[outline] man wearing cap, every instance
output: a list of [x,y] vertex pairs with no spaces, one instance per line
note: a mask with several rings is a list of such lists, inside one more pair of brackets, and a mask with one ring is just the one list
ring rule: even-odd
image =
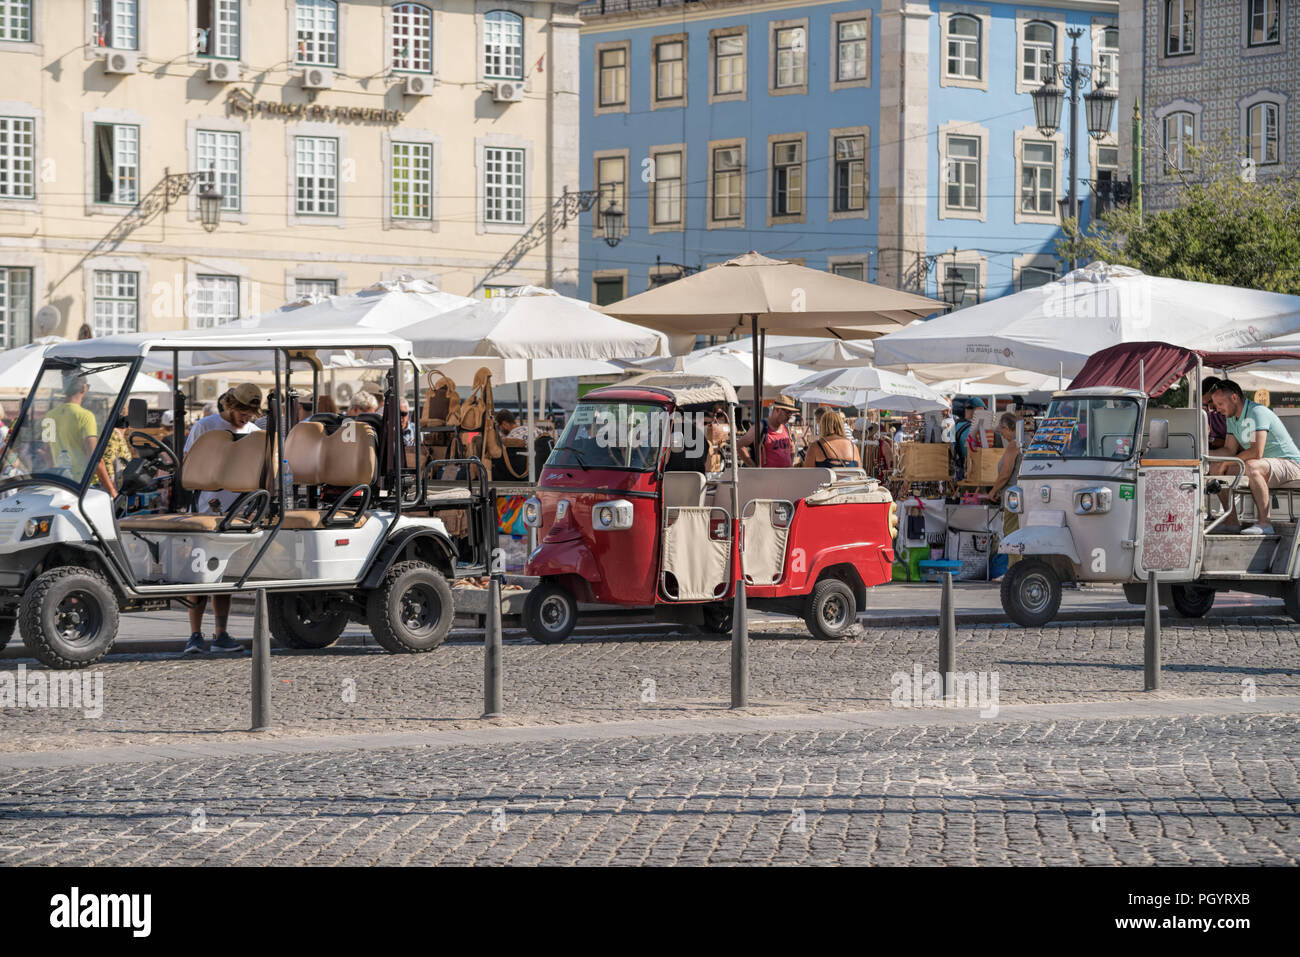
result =
[[792,415],[798,411],[798,406],[789,396],[781,395],[772,403],[767,419],[759,422],[757,430],[761,438],[760,457],[756,460],[754,453],[756,428],[750,428],[739,440],[737,446],[746,464],[772,468],[787,468],[796,464],[794,447],[787,425]]
[[[254,421],[261,413],[262,397],[260,389],[256,384],[245,382],[234,387],[221,397],[218,403],[219,412],[205,416],[196,421],[191,428],[184,446],[184,453],[188,453],[198,437],[207,432],[222,429],[239,435],[260,431]],[[227,627],[231,598],[228,594],[212,596],[214,620],[214,639],[211,646],[211,651],[242,653],[244,648],[229,635]],[[200,654],[208,650],[202,635],[202,623],[208,596],[192,596],[189,617],[192,633],[183,654]],[[198,512],[223,514],[239,498],[238,493],[224,491],[208,492],[199,492],[194,510]]]

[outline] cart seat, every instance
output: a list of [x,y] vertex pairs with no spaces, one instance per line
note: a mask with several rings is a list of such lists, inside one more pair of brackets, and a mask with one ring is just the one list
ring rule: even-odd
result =
[[663,508],[678,507],[699,507],[704,504],[706,481],[705,476],[702,472],[681,471],[679,472],[664,472],[662,487]]
[[[749,468],[739,470],[739,500],[742,508],[750,502],[756,500],[781,500],[793,502],[803,499],[836,480],[834,472],[827,468]],[[725,485],[718,484],[714,493],[714,504],[729,508],[731,494]]]
[[201,514],[181,513],[175,514],[163,513],[131,516],[120,519],[118,525],[121,530],[148,532],[214,532],[221,520],[222,515],[205,513]]
[[286,511],[281,528],[287,530],[318,530],[328,528],[335,530],[343,530],[359,528],[363,527],[370,519],[369,515],[362,513],[357,521],[351,523],[343,522],[337,522],[328,526],[323,523],[327,512],[313,509],[294,509]]

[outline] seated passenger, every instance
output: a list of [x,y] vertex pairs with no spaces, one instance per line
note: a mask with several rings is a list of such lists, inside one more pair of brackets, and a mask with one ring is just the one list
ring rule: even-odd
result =
[[827,409],[822,412],[818,421],[819,438],[809,444],[807,456],[802,464],[806,467],[843,468],[857,468],[861,463],[857,448],[848,436],[848,432],[843,415],[834,409]]
[[[1257,523],[1243,530],[1246,535],[1274,535],[1270,512],[1271,496],[1269,489],[1300,481],[1300,453],[1286,428],[1276,414],[1266,407],[1245,397],[1236,382],[1225,380],[1219,383],[1213,395],[1216,407],[1226,418],[1227,436],[1224,448],[1226,454],[1243,460],[1245,476],[1258,514]],[[1220,493],[1225,507],[1230,509],[1231,515],[1225,523],[1225,530],[1239,530],[1239,520],[1234,503],[1229,503],[1227,490]],[[1237,470],[1229,463],[1212,463],[1211,474],[1232,475]]]

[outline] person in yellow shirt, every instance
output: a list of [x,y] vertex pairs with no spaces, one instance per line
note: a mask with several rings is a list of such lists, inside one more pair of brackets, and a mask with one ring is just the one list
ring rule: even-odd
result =
[[[75,481],[81,481],[99,440],[99,427],[93,414],[82,405],[88,390],[88,384],[85,376],[77,375],[65,380],[64,390],[65,402],[52,410],[49,417],[55,425],[54,453],[56,464],[66,461],[70,476]],[[95,475],[100,486],[114,499],[117,495],[116,486],[103,460],[95,465]]]

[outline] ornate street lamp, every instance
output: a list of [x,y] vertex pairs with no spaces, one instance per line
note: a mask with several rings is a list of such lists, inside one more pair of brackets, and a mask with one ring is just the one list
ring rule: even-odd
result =
[[1119,94],[1105,88],[1104,82],[1099,84],[1084,97],[1089,135],[1099,140],[1110,132],[1115,104]]
[[1058,131],[1064,98],[1064,90],[1056,84],[1054,78],[1051,78],[1031,93],[1037,129],[1045,137],[1050,137]]
[[621,240],[621,233],[624,213],[612,198],[609,205],[602,211],[603,237],[607,245],[612,248],[618,245]]
[[198,195],[198,201],[200,217],[203,227],[206,231],[211,232],[218,228],[220,224],[223,195],[215,186],[215,175],[213,175],[209,183]]
[[952,309],[956,309],[964,300],[967,287],[967,283],[955,264],[947,268],[946,277],[942,284],[944,299]]

